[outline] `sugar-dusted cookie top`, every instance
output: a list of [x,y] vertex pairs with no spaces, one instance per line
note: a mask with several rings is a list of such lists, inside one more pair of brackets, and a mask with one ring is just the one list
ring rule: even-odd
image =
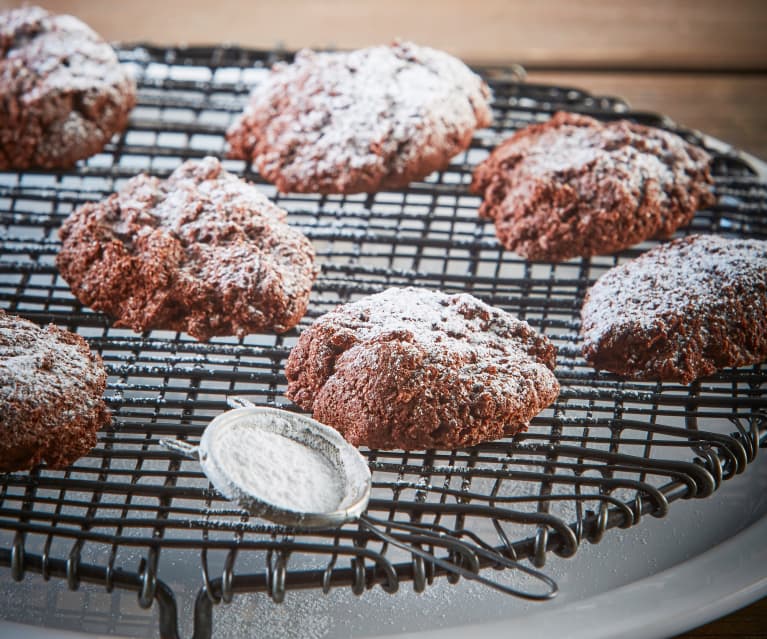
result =
[[91,352],[83,338],[53,325],[42,328],[31,322],[0,310],[0,472],[29,469],[44,461],[51,468],[66,467],[91,450],[96,444],[98,430],[110,423],[110,415],[102,396],[106,386],[107,376],[100,358]]
[[494,220],[498,239],[504,247],[530,260],[561,261],[574,257],[611,254],[650,238],[666,238],[691,221],[696,210],[712,205],[715,201],[711,188],[710,157],[704,150],[692,145],[673,133],[623,120],[604,123],[587,116],[558,112],[547,122],[526,127],[502,143],[476,168],[471,189],[484,197],[479,216]]
[[606,369],[626,377],[640,379],[689,382],[725,367],[735,367],[764,361],[767,357],[767,242],[747,239],[727,239],[712,235],[686,237],[658,247],[603,274],[587,293],[582,310],[583,353],[587,361],[599,369]]
[[249,105],[227,134],[233,157],[254,161],[260,173],[282,191],[333,193],[375,192],[382,189],[402,187],[446,166],[452,157],[469,146],[474,130],[490,124],[489,90],[483,81],[459,60],[441,51],[408,43],[398,43],[346,52],[318,53],[309,50],[298,53],[293,63],[277,65],[265,81],[254,88]]
[[154,328],[185,331],[202,341],[216,335],[243,335],[264,330],[283,332],[297,324],[306,311],[311,287],[316,276],[313,247],[306,236],[286,224],[286,212],[269,201],[256,187],[227,172],[216,158],[209,157],[199,161],[186,161],[165,180],[146,175],[135,176],[118,192],[101,202],[84,204],[65,221],[60,232],[62,243],[56,265],[80,301],[117,319],[115,325],[142,331]]
[[129,112],[135,104],[135,82],[125,68],[121,67],[113,49],[85,24],[70,15],[53,15],[38,7],[23,7],[0,14],[0,170],[36,168],[68,168],[77,161],[99,152],[113,135],[126,127]]
[[467,294],[452,295],[416,288],[393,288],[342,306],[317,319],[300,337],[287,362],[288,397],[325,424],[335,427],[350,443],[376,448],[422,449],[463,447],[524,430],[533,417],[555,400],[560,390],[554,372],[556,349],[547,338],[536,333],[530,325]]

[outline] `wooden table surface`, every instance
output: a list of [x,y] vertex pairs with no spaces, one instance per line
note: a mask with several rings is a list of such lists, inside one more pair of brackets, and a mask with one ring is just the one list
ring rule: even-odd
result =
[[586,89],[596,94],[616,95],[626,99],[633,108],[665,114],[681,124],[700,130],[767,161],[767,73],[735,73],[691,71],[631,71],[537,70],[528,68],[528,80],[537,82],[571,86]]
[[[76,14],[111,41],[202,44],[231,43],[263,48],[282,47],[292,49],[308,46],[348,48],[390,41],[397,36],[450,51],[470,63],[519,63],[527,68],[529,81],[580,87],[595,93],[622,96],[636,109],[666,114],[681,124],[699,129],[767,161],[767,2],[763,0],[643,0],[614,0],[608,4],[600,0],[549,0],[533,3],[522,0],[418,0],[357,1],[331,0],[262,0],[254,3],[237,0],[132,0],[128,4],[93,0],[42,0],[38,2],[54,11]],[[744,609],[681,636],[687,639],[767,637],[767,598]],[[21,5],[20,1],[0,0],[0,9]]]
[[[763,0],[613,0],[609,4],[601,0],[545,0],[532,3],[521,0],[418,0],[261,0],[252,3],[239,0],[132,0],[128,3],[91,0],[37,0],[53,11],[76,14],[110,41],[209,44],[232,43],[255,47],[295,49],[308,46],[349,48],[387,42],[398,36],[447,50],[470,63],[520,63],[530,71],[530,80],[577,86],[594,92],[624,96],[635,108],[664,113],[682,124],[705,131],[767,161],[767,2]],[[22,5],[22,0],[0,0],[0,8]]]

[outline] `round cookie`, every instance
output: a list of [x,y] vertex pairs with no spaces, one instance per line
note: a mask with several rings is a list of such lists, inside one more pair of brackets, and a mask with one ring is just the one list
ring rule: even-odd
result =
[[36,168],[69,168],[78,160],[98,153],[114,134],[125,129],[129,113],[135,104],[135,83],[126,70],[121,67],[112,48],[86,25],[74,17],[66,15],[53,15],[38,7],[25,7],[0,14],[0,113],[0,170]]
[[633,260],[612,269],[600,277],[588,292],[582,310],[583,355],[596,369],[605,369],[632,379],[688,382],[726,367],[737,367],[767,360],[767,241],[740,239],[730,240],[717,236],[689,236],[658,247]]
[[559,385],[553,372],[556,361],[556,348],[526,323],[467,294],[453,295],[413,288],[391,289],[339,307],[323,316],[302,333],[287,362],[288,397],[319,421],[336,428],[350,443],[375,448],[422,449],[465,447],[525,430],[531,419],[558,397]]
[[284,332],[296,325],[305,313],[312,284],[316,276],[313,247],[304,235],[286,224],[286,214],[250,184],[225,171],[217,159],[209,157],[199,161],[188,161],[175,170],[166,181],[143,174],[130,179],[123,189],[101,202],[84,204],[65,221],[59,233],[63,244],[55,262],[76,296],[84,304],[117,318],[114,326],[125,326],[139,332],[151,329],[183,330],[202,341],[216,335],[243,335],[264,330]]
[[43,329],[28,321],[0,310],[0,473],[29,469],[44,461],[51,468],[64,468],[92,449],[97,441],[96,432],[112,420],[102,397],[108,379],[100,358],[91,352],[82,337],[51,325]]
[[547,122],[526,127],[502,143],[475,170],[470,190],[483,196],[479,217],[494,220],[498,239],[504,247],[530,260],[561,261],[578,256],[586,257],[616,252],[650,238],[669,238],[678,227],[689,224],[697,210],[711,205],[716,201],[710,187],[713,182],[709,172],[710,157],[705,151],[688,143],[675,134],[623,120],[603,123],[587,116],[558,112]]
[[355,193],[402,187],[448,165],[450,158],[469,146],[474,131],[491,123],[488,86],[459,60],[443,52],[409,43],[396,43],[390,46],[378,46],[349,52],[317,53],[307,50],[298,53],[293,63],[276,65],[267,79],[253,90],[249,106],[227,133],[231,157],[255,162],[260,173],[284,192]]

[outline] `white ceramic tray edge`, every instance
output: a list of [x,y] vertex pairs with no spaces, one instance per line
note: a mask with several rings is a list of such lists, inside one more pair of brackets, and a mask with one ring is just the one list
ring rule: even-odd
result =
[[764,568],[767,564],[767,516],[715,547],[671,568],[605,593],[556,608],[549,608],[544,604],[539,612],[501,621],[414,633],[378,636],[378,639],[455,639],[469,637],[561,637],[591,639],[614,637],[647,639],[669,637],[704,624],[747,605],[767,595],[767,576]]

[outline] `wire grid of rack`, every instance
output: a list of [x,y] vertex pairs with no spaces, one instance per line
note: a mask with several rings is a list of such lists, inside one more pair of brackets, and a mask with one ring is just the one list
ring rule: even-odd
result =
[[[213,491],[196,463],[178,458],[157,443],[167,437],[196,442],[210,419],[225,409],[227,396],[241,395],[258,404],[295,409],[285,398],[284,363],[300,329],[334,306],[389,287],[408,285],[471,293],[524,319],[559,346],[557,373],[562,389],[557,403],[536,418],[527,433],[460,451],[366,451],[375,480],[369,512],[379,518],[442,530],[543,568],[548,552],[570,557],[584,539],[596,543],[609,528],[635,526],[644,515],[664,516],[675,499],[708,497],[723,480],[743,471],[756,456],[765,403],[762,386],[767,376],[761,365],[723,372],[688,386],[626,381],[589,369],[578,352],[579,309],[586,289],[602,272],[656,244],[650,241],[619,254],[558,264],[529,263],[499,248],[491,225],[476,218],[479,199],[467,192],[473,166],[512,131],[563,108],[606,119],[623,117],[676,130],[700,145],[703,138],[653,114],[632,112],[621,99],[591,96],[575,89],[527,84],[518,68],[480,68],[494,92],[494,126],[477,133],[470,149],[455,158],[447,169],[401,190],[350,196],[280,194],[242,162],[226,161],[226,167],[253,181],[290,214],[289,222],[313,240],[322,269],[300,328],[283,335],[255,335],[198,342],[183,334],[155,330],[141,335],[112,327],[107,317],[80,306],[54,268],[58,226],[81,203],[101,199],[139,171],[165,176],[184,159],[225,154],[224,130],[246,103],[248,92],[275,61],[291,58],[289,54],[228,48],[167,49],[143,46],[120,49],[121,60],[135,68],[140,97],[127,131],[104,150],[69,172],[0,173],[0,307],[41,324],[51,322],[83,335],[104,360],[110,377],[106,396],[115,420],[91,453],[63,472],[39,469],[0,477],[0,561],[17,581],[28,571],[65,579],[72,590],[84,581],[136,591],[142,608],[158,603],[161,636],[178,636],[176,598],[158,570],[160,553],[179,552],[202,567],[194,613],[195,637],[211,634],[212,606],[241,592],[264,591],[279,602],[289,589],[349,586],[357,595],[376,585],[392,593],[404,579],[418,592],[443,575],[431,563],[383,544],[355,525],[309,533],[282,528],[246,515]],[[736,153],[715,151],[714,171],[719,204],[698,214],[684,233],[711,232],[767,239],[767,186]],[[422,544],[419,534],[393,530],[404,542]],[[430,541],[434,553],[455,560],[448,550]]]

